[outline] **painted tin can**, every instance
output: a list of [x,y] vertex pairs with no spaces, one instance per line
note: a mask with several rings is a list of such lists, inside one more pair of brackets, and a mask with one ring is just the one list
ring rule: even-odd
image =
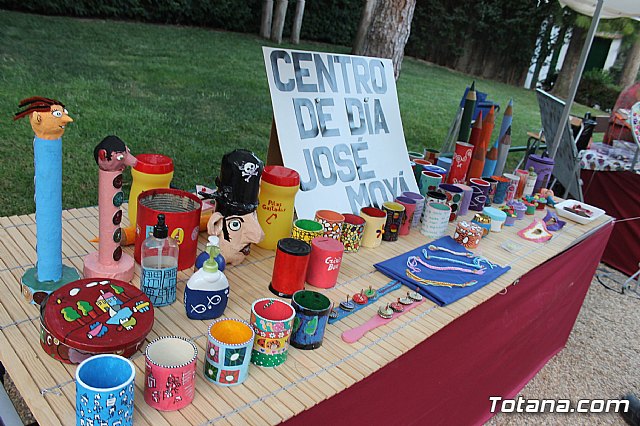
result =
[[282,364],[286,361],[295,312],[292,306],[278,299],[268,298],[257,299],[252,305],[251,312],[250,323],[256,333],[251,356],[251,362],[258,366],[267,367],[275,367]]
[[318,236],[323,236],[324,228],[322,224],[314,220],[306,219],[297,219],[293,224],[291,233],[291,237],[305,242],[310,244],[313,239]]
[[402,223],[405,213],[405,209],[403,205],[395,202],[383,202],[382,209],[386,215],[386,219],[384,227],[384,232],[382,236],[383,241],[393,242],[398,240],[400,227]]
[[363,207],[360,211],[360,215],[365,221],[365,227],[362,240],[361,245],[365,247],[374,248],[380,246],[382,239],[382,235],[384,231],[384,227],[386,220],[386,213],[380,209],[373,207]]
[[[342,243],[327,237],[316,237],[311,244],[311,253],[309,257],[309,265],[306,274],[306,282],[316,287],[323,288],[330,288],[336,285],[344,252],[344,247]],[[302,287],[297,290],[302,290]]]
[[400,196],[396,197],[394,201],[404,206],[405,212],[400,226],[399,235],[407,235],[410,233],[410,229],[416,209],[416,201],[408,197]]
[[317,210],[315,216],[315,221],[321,223],[324,229],[323,234],[326,237],[333,238],[339,241],[342,230],[342,226],[344,222],[344,216],[337,212],[330,210]]
[[[278,241],[271,282],[269,288],[273,293],[281,297],[289,298],[297,291],[304,288],[304,284],[308,266],[310,260],[311,246],[305,242],[294,238],[284,238]],[[325,237],[317,237],[334,241],[333,239]]]
[[302,290],[294,294],[292,300],[292,305],[296,312],[290,344],[298,349],[309,350],[319,348],[322,344],[325,331],[331,309],[331,302],[329,298],[322,294],[314,291]]
[[421,194],[409,191],[405,191],[400,195],[409,198],[415,201],[416,205],[416,208],[413,215],[413,219],[411,223],[411,227],[415,227],[419,225],[421,220],[424,209],[425,203],[425,197]]
[[200,218],[202,203],[198,197],[191,193],[179,190],[167,188],[163,189],[153,189],[141,193],[138,198],[138,206],[134,258],[140,265],[142,242],[153,233],[153,228],[157,221],[158,214],[164,214],[166,224],[169,229],[169,236],[177,240],[179,245],[178,270],[190,268],[194,265],[197,253]]
[[439,184],[439,191],[445,194],[446,198],[446,203],[451,209],[451,213],[449,219],[450,223],[456,220],[464,194],[464,190],[452,184]]
[[147,404],[160,411],[174,411],[184,408],[192,402],[195,394],[195,385],[197,356],[198,352],[194,343],[184,337],[174,336],[164,336],[156,339],[147,345],[145,352],[145,366],[144,397]]
[[363,235],[365,226],[365,219],[360,216],[348,213],[344,213],[345,220],[342,231],[340,241],[343,243],[345,252],[356,252],[359,250]]
[[112,353],[127,357],[132,356],[140,347],[153,326],[154,318],[154,309],[147,296],[137,288],[125,282],[113,279],[82,279],[68,284],[51,293],[42,303],[40,312],[41,322],[40,342],[45,352],[53,358],[66,363],[77,364],[94,355]]
[[244,382],[248,376],[252,347],[254,343],[255,334],[252,327],[245,321],[232,318],[220,318],[212,323],[209,327],[207,349],[204,366],[204,376],[208,380],[222,386],[231,386],[238,385]]

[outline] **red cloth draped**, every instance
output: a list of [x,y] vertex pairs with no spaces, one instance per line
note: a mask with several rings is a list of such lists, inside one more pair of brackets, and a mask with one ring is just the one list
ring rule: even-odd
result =
[[515,286],[510,286],[505,295],[497,295],[459,318],[390,364],[344,391],[287,421],[287,425],[313,425],[318,424],[347,425],[376,424],[409,425],[439,424],[448,425],[483,423],[492,416],[490,396],[513,398],[550,358],[564,348],[612,229],[610,223],[575,246],[524,275]]
[[[583,182],[583,194],[585,202],[605,210],[607,214],[618,219],[633,218],[640,217],[640,175],[630,172],[614,172],[582,170],[581,175]],[[640,219],[616,223],[611,237],[602,258],[603,262],[628,275],[632,275],[637,271],[640,260]]]

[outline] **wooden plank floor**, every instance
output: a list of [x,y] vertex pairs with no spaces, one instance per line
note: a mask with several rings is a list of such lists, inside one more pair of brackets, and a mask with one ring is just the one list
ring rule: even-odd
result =
[[[360,325],[375,315],[380,303],[370,305],[327,328],[323,346],[313,352],[290,348],[287,363],[272,370],[251,365],[249,377],[243,385],[232,387],[219,387],[204,379],[202,370],[209,321],[194,321],[186,318],[183,302],[184,287],[192,271],[179,272],[177,303],[156,309],[155,324],[146,341],[165,335],[181,335],[191,339],[199,346],[198,373],[194,403],[177,412],[162,413],[148,406],[143,397],[145,344],[132,358],[137,370],[134,423],[138,425],[275,424],[287,419],[362,380],[426,339],[452,321],[497,294],[505,291],[522,275],[571,246],[588,234],[612,220],[606,215],[586,226],[571,221],[547,243],[539,244],[520,239],[515,233],[529,224],[532,217],[528,216],[513,227],[505,227],[502,233],[491,233],[475,251],[497,263],[511,266],[511,270],[493,282],[460,301],[443,308],[429,301],[366,335],[354,344],[343,343],[340,336],[343,331]],[[38,308],[23,301],[19,286],[21,275],[35,263],[35,215],[0,217],[0,325],[0,358],[40,425],[67,425],[75,423],[75,366],[63,364],[47,356],[40,346]],[[389,278],[374,270],[373,264],[425,244],[427,240],[414,228],[409,236],[375,249],[362,248],[359,253],[345,254],[337,285],[331,290],[321,290],[336,303],[370,285],[377,289],[388,282]],[[275,253],[255,246],[244,264],[224,270],[231,284],[231,294],[225,316],[249,320],[251,302],[258,298],[272,296],[268,289]],[[97,207],[63,211],[63,262],[82,271],[82,257],[98,248],[88,241],[98,234]],[[501,248],[499,244],[509,240],[517,242],[523,246],[515,255]],[[381,300],[391,301],[407,292],[406,288],[402,287]],[[198,251],[203,250],[207,235],[201,232]],[[139,267],[132,283],[139,287]],[[132,255],[134,247],[128,246],[125,251]],[[453,234],[454,224],[449,224],[449,235]],[[537,212],[536,217],[542,217],[544,212]]]

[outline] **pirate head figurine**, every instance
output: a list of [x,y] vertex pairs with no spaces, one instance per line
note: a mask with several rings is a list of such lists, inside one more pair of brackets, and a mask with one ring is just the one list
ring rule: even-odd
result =
[[250,245],[261,242],[265,236],[258,222],[256,212],[260,180],[263,167],[263,162],[248,150],[237,149],[223,156],[221,166],[220,175],[216,180],[217,188],[213,196],[216,201],[216,210],[209,219],[207,227],[208,233],[219,237],[221,253],[227,264],[236,265],[241,263],[250,252]]

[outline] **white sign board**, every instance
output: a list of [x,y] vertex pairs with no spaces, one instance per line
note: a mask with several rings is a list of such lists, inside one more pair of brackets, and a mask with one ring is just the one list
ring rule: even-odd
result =
[[281,152],[284,165],[299,172],[301,179],[301,190],[296,197],[295,207],[300,218],[313,218],[317,209],[326,209],[357,214],[362,206],[380,206],[385,201],[391,201],[403,191],[418,191],[409,160],[404,136],[391,60],[375,58],[263,47],[264,58]]

